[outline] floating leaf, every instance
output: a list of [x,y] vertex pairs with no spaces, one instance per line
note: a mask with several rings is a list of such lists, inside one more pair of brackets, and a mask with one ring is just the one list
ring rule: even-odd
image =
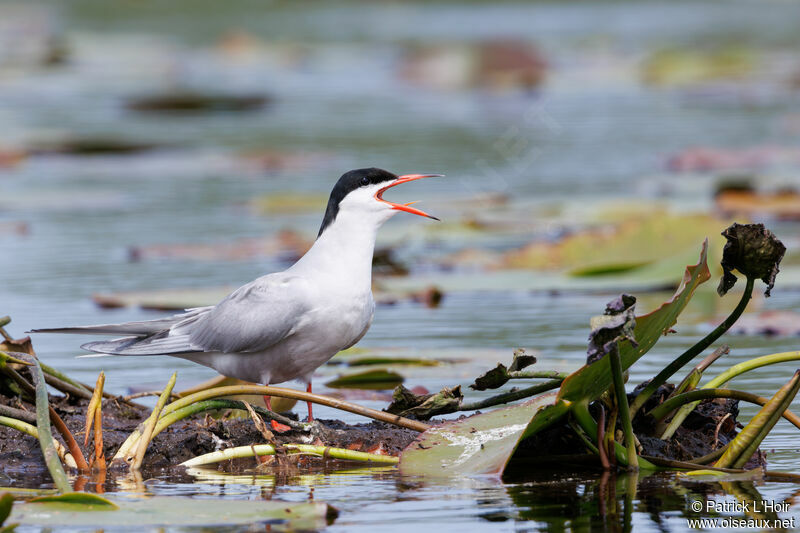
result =
[[117,500],[118,509],[98,509],[91,512],[83,512],[74,504],[59,502],[26,503],[15,505],[11,515],[12,519],[26,526],[99,529],[106,528],[130,528],[134,530],[153,529],[160,527],[184,527],[191,526],[207,528],[227,526],[261,524],[281,525],[293,530],[322,530],[335,519],[338,511],[323,502],[299,503],[255,500],[207,499],[157,496],[144,499],[130,500]]
[[473,416],[429,429],[422,434],[402,452],[399,468],[402,473],[410,475],[445,476],[488,474],[500,475],[525,432],[533,433],[545,427],[565,414],[569,408],[565,402],[556,402],[556,393],[549,393],[518,405],[494,410],[490,412]]
[[93,301],[102,308],[139,307],[143,309],[164,310],[182,310],[190,308],[216,304],[224,298],[232,291],[234,287],[213,287],[209,288],[185,289],[175,289],[97,294],[92,296]]
[[724,246],[721,264],[723,268],[723,275],[717,290],[721,297],[733,287],[737,279],[732,270],[736,269],[748,278],[761,279],[767,286],[765,296],[769,297],[775,282],[775,278],[779,270],[779,265],[784,255],[786,249],[782,242],[776,238],[774,234],[762,224],[747,224],[743,225],[735,223],[721,233],[728,240]]
[[693,48],[689,49],[680,48],[658,51],[644,62],[642,76],[646,83],[656,85],[676,85],[681,86],[717,80],[739,79],[750,74],[755,66],[755,59],[752,53],[743,49],[731,48],[709,51],[699,51]]
[[443,361],[423,358],[399,357],[388,357],[374,356],[372,357],[363,357],[347,360],[347,365],[352,366],[392,365],[427,366],[438,366],[444,363]]
[[68,492],[63,494],[39,496],[28,501],[32,503],[62,504],[67,508],[73,505],[76,511],[104,511],[115,510],[119,508],[117,504],[107,499],[96,494],[81,492]]
[[[792,191],[782,191],[775,193],[761,193],[751,190],[724,190],[715,195],[714,199],[717,210],[732,216],[744,216],[748,218],[765,218],[795,221],[800,220],[800,193]],[[795,164],[800,165],[800,150],[797,150]]]
[[505,255],[506,267],[542,270],[568,270],[573,277],[585,277],[594,278],[609,275],[629,274],[651,264],[694,248],[696,244],[707,236],[717,234],[720,223],[719,219],[706,215],[678,215],[656,209],[646,214],[627,217],[620,221],[576,232],[555,243],[545,242],[534,242]]
[[247,111],[262,108],[269,100],[262,95],[243,95],[205,94],[185,91],[155,95],[143,96],[132,99],[128,104],[128,109],[145,112],[176,113],[190,113],[228,111]]
[[382,369],[375,369],[352,374],[342,375],[333,380],[326,383],[326,386],[332,388],[354,388],[380,390],[392,389],[403,382],[405,378],[398,373]]

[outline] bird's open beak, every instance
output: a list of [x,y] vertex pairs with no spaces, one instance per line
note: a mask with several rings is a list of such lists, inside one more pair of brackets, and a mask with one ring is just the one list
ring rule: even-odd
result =
[[394,209],[426,217],[439,221],[440,219],[410,206],[416,202],[412,202],[405,204],[397,204],[383,199],[382,196],[385,191],[400,184],[424,178],[437,177],[441,177],[444,175],[438,174],[410,174],[400,176],[390,183],[376,192],[375,197],[376,199],[389,205]]

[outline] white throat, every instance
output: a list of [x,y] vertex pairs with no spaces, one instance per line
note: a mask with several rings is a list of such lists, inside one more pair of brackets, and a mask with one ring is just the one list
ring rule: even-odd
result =
[[377,231],[382,222],[377,222],[360,213],[341,210],[334,221],[327,227],[304,256],[288,270],[304,276],[330,278],[330,283],[337,285],[344,283],[357,285],[358,288],[371,287],[372,261]]

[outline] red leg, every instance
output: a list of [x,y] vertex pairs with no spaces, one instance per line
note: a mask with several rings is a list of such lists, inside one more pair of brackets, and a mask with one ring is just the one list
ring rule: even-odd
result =
[[271,411],[272,410],[271,403],[271,396],[265,395],[264,394],[263,398],[265,402],[266,406],[267,409]]
[[[312,407],[312,402],[308,401],[307,403],[308,411],[308,421],[309,423],[313,423]],[[309,381],[307,385],[307,391],[308,393],[312,393],[312,385],[310,381]]]

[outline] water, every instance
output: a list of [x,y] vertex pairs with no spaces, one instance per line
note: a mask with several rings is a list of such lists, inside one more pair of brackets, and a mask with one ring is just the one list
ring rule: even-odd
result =
[[[85,2],[0,5],[0,36],[26,45],[0,49],[0,150],[66,137],[109,138],[160,144],[162,149],[131,156],[40,155],[0,171],[0,221],[21,221],[30,229],[28,235],[0,234],[5,256],[0,273],[0,313],[12,315],[15,334],[31,328],[152,318],[158,314],[133,308],[103,311],[90,302],[92,293],[240,284],[287,264],[272,258],[230,261],[128,260],[128,247],[168,243],[211,243],[267,235],[287,226],[313,238],[322,215],[314,210],[256,216],[247,204],[258,195],[291,191],[323,195],[344,170],[373,164],[398,172],[444,172],[448,177],[396,193],[398,198],[423,199],[425,210],[457,220],[491,209],[451,201],[487,191],[512,195],[511,209],[590,206],[618,198],[660,200],[684,207],[708,206],[714,176],[665,176],[664,160],[690,146],[736,147],[797,145],[800,98],[788,82],[798,44],[798,6],[792,3],[727,2],[513,3],[337,4],[218,2],[123,3]],[[477,527],[488,531],[602,528],[599,493],[609,494],[606,523],[646,529],[686,530],[685,513],[693,494],[722,493],[718,484],[689,484],[670,475],[641,479],[634,498],[624,477],[604,481],[580,471],[571,476],[530,472],[503,483],[484,479],[447,482],[403,479],[392,471],[354,471],[293,477],[189,483],[156,478],[145,489],[155,494],[215,494],[235,498],[267,497],[286,501],[325,500],[342,511],[330,531],[398,531],[412,526],[446,531]],[[448,294],[439,310],[404,302],[380,308],[362,346],[375,351],[401,348],[424,354],[464,351],[509,354],[518,345],[537,349],[543,366],[575,368],[584,360],[588,318],[600,312],[611,295],[465,291]],[[550,66],[546,85],[536,90],[453,87],[446,77],[413,81],[403,74],[415,45],[438,45],[457,57],[480,40],[507,36],[536,43]],[[639,81],[639,67],[653,51],[681,46],[704,50],[732,46],[754,50],[762,67],[744,80],[694,88],[644,86]],[[382,230],[382,243],[395,245],[416,270],[444,275],[431,262],[451,250],[477,243],[497,249],[527,242],[528,232],[438,237],[426,221],[397,217]],[[124,106],[129,98],[176,88],[264,94],[271,102],[258,112],[164,116],[131,113]],[[179,370],[179,388],[210,378],[213,372],[186,362],[154,357],[148,366],[130,359],[103,359],[108,391],[160,387],[173,369]],[[713,313],[693,307],[678,336],[667,337],[631,371],[631,385],[652,376],[673,355],[704,334]],[[38,335],[34,340],[41,358],[78,379],[93,382],[100,365],[96,359],[74,359],[83,338]],[[797,463],[796,429],[781,421],[764,444],[772,469],[793,471]],[[737,337],[728,363],[797,347],[795,338]],[[794,366],[786,363],[738,379],[735,386],[766,396],[785,382]],[[43,69],[34,60],[53,34],[66,47],[68,62]],[[759,173],[758,182],[797,183],[797,167],[779,166]],[[781,290],[780,275],[774,297],[762,304],[768,309],[797,309],[799,294]],[[471,374],[448,378],[417,376],[414,382],[432,389],[471,381]],[[796,486],[771,482],[757,486],[764,499],[791,497]],[[269,149],[285,158],[266,169],[241,155]],[[780,224],[776,231],[785,240],[796,239],[797,225]],[[545,236],[558,227],[520,220]],[[743,405],[743,421],[756,411]],[[320,408],[320,417],[342,415]],[[24,42],[12,39],[24,27]]]

